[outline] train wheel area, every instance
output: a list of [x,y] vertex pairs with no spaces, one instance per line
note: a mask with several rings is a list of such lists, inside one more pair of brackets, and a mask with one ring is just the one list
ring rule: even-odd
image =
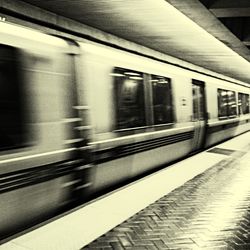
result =
[[164,169],[95,200],[70,213],[12,240],[0,246],[0,250],[16,250],[73,249],[250,249],[250,212],[249,208],[250,186],[249,180],[250,176],[250,131],[230,140],[168,167]]

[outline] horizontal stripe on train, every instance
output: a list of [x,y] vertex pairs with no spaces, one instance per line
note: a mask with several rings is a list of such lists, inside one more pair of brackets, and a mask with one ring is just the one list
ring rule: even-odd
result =
[[221,124],[214,126],[208,126],[207,133],[209,134],[221,131],[227,129],[234,128],[232,127],[236,127],[241,123],[238,121],[233,121],[235,122],[225,124]]
[[144,141],[138,142],[133,143],[128,145],[123,145],[112,148],[101,150],[94,152],[94,161],[95,163],[99,163],[108,161],[119,158],[138,153],[149,150],[168,145],[176,143],[187,140],[192,139],[194,135],[194,131],[188,131],[190,132],[186,132],[172,135],[159,138],[152,139]]
[[79,160],[73,160],[71,161],[55,163],[39,167],[31,168],[0,175],[0,193],[2,193],[28,186],[33,185],[51,180],[77,171],[77,167],[83,162]]

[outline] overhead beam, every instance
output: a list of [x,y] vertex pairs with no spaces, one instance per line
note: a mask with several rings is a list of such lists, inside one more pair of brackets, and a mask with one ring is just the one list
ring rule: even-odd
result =
[[245,8],[250,7],[250,3],[249,0],[217,0],[213,1],[209,7],[212,8]]
[[250,7],[244,8],[215,8],[213,7],[209,9],[217,18],[222,18],[239,17],[250,17]]
[[246,46],[250,49],[249,46],[250,48],[250,39],[246,40],[243,41],[243,42],[245,45]]
[[209,7],[209,9],[216,17],[220,18],[233,17],[246,17],[250,16],[250,1],[248,0],[236,0],[238,1],[232,0],[216,0],[218,1],[214,1]]
[[250,43],[250,29],[247,28],[250,27],[249,24],[250,26],[250,18],[249,18],[245,20],[245,27],[246,27],[245,29],[243,43],[244,43],[246,47],[247,45],[249,49]]

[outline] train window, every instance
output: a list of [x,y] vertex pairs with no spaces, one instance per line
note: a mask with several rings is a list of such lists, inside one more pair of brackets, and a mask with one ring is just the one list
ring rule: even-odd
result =
[[227,117],[227,92],[226,90],[218,89],[218,115],[220,118]]
[[116,111],[116,129],[123,129],[141,127],[146,125],[145,112],[144,94],[143,73],[128,69],[119,68],[115,68],[112,74],[111,74],[114,78],[115,99]]
[[23,118],[21,108],[22,108],[21,101],[21,89],[19,69],[18,53],[18,49],[5,45],[0,45],[0,122],[0,150],[3,150],[20,147],[23,143],[24,132],[23,123]]
[[172,102],[171,89],[170,79],[165,77],[153,75],[151,75],[151,79],[153,96],[153,105],[154,123],[155,125],[164,124],[170,123],[173,122],[172,106]]
[[247,94],[242,93],[238,93],[238,105],[239,115],[248,114],[249,112],[249,95]]
[[236,99],[236,93],[233,91],[227,91],[228,101],[228,116],[231,117],[235,117],[237,114]]
[[219,118],[229,118],[236,117],[237,112],[236,105],[236,95],[234,91],[231,91],[222,89],[218,89],[218,114]]
[[192,79],[192,91],[193,109],[193,120],[204,120],[205,118],[205,92],[204,90],[205,86],[205,82],[194,79]]

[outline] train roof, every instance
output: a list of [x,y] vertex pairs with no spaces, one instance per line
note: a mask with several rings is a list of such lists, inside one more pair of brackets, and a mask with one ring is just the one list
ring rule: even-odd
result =
[[3,43],[15,46],[17,46],[20,44],[24,44],[24,42],[28,42],[27,47],[32,43],[39,45],[44,45],[48,47],[52,47],[65,48],[67,47],[67,43],[64,40],[54,36],[38,31],[18,25],[9,23],[7,22],[0,22],[0,32],[1,34],[0,39],[0,43]]
[[[168,69],[171,71],[176,71],[176,69],[183,74],[188,71],[193,72],[198,75],[200,74],[203,75],[229,82],[249,88],[249,84],[245,82],[224,75],[204,68],[171,56],[166,55],[164,56],[165,60],[158,60],[157,56],[156,58],[149,57],[140,53],[136,54],[110,47],[95,43],[91,42],[79,42],[80,46],[84,53],[88,53],[94,56],[100,56],[100,55],[108,60],[120,61],[127,62],[132,65],[133,64],[138,65],[142,68],[147,68],[151,65],[152,67],[152,62],[158,61],[160,63],[166,64],[170,65],[172,70]],[[121,50],[123,54],[121,57]]]

